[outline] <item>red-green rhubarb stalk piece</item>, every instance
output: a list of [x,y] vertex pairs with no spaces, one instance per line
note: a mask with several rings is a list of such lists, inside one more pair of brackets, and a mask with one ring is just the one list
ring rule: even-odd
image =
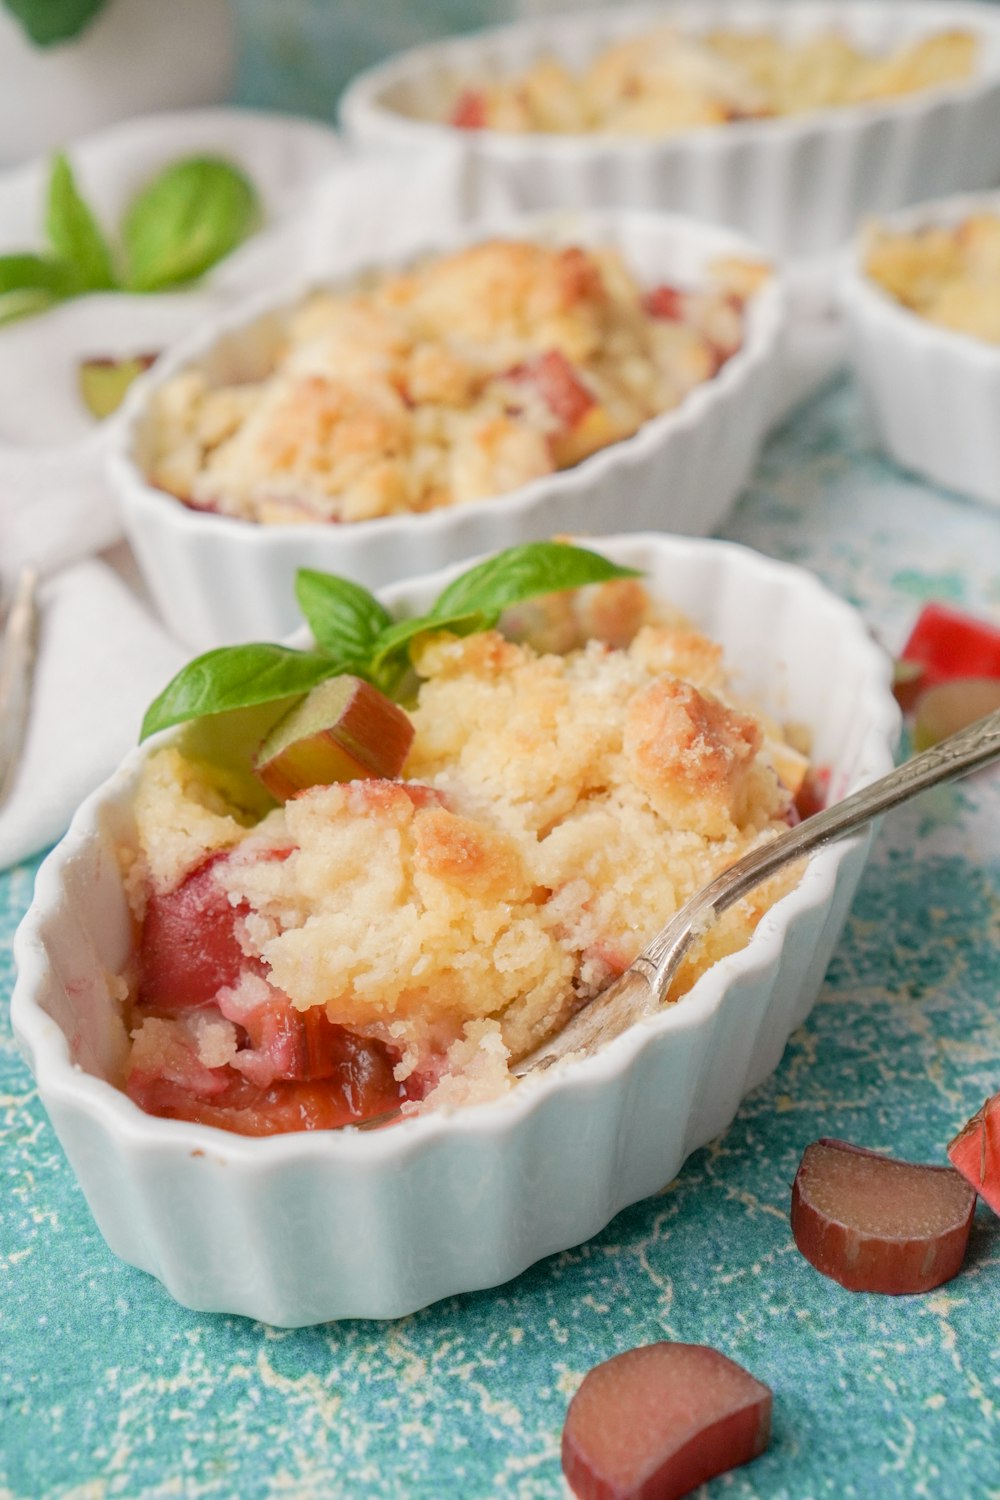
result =
[[254,772],[272,796],[282,803],[306,788],[364,778],[394,779],[400,774],[414,736],[413,726],[405,711],[369,683],[355,676],[341,675],[321,682],[271,729],[254,758]]

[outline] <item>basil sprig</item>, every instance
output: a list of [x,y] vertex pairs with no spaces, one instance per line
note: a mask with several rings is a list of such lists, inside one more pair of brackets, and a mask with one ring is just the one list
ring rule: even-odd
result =
[[302,696],[320,681],[346,672],[363,678],[393,697],[409,673],[411,647],[420,636],[443,630],[462,636],[494,627],[505,610],[536,596],[638,575],[587,549],[557,542],[540,542],[511,547],[466,571],[444,589],[427,614],[395,621],[371,593],[356,582],[313,570],[298,570],[295,594],[317,645],[306,651],[259,643],[218,648],[202,655],[183,667],[147,710],[139,739],[172,726],[207,716]]
[[44,48],[77,36],[105,6],[108,0],[4,0],[6,7],[21,24],[32,42]]
[[110,247],[95,216],[80,192],[66,155],[58,154],[51,164],[45,228],[58,262],[73,276],[78,292],[113,290],[119,285]]
[[0,254],[0,325],[45,309],[62,299],[76,294],[76,281],[70,268],[60,262],[29,253]]
[[101,291],[155,292],[185,285],[198,278],[230,252],[253,230],[259,214],[258,196],[246,176],[229,162],[213,157],[196,157],[173,163],[140,190],[127,209],[121,229],[121,249],[115,250],[80,190],[68,158],[59,153],[51,163],[44,221],[49,250],[42,254],[22,252],[0,255],[0,324],[41,311],[70,298]]
[[131,291],[150,292],[182,285],[197,279],[239,245],[254,228],[258,212],[257,196],[248,179],[225,161],[211,157],[194,157],[171,165],[138,194],[127,211],[121,230],[126,260],[126,286]]

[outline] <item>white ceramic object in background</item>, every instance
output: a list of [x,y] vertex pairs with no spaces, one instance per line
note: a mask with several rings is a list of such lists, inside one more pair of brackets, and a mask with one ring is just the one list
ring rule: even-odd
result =
[[[345,92],[341,114],[348,131],[361,142],[419,150],[460,139],[470,164],[470,192],[483,177],[501,180],[524,209],[562,204],[582,209],[615,205],[672,210],[736,227],[781,257],[813,256],[843,244],[865,214],[892,210],[920,197],[992,186],[1000,179],[1000,8],[961,0],[682,0],[659,5],[550,16],[415,49],[364,72]],[[933,31],[967,28],[981,39],[978,72],[971,81],[890,100],[772,120],[743,121],[657,139],[603,135],[516,134],[458,129],[434,121],[461,81],[516,73],[548,53],[573,66],[584,64],[608,43],[668,21],[695,32],[717,25],[743,29],[762,29],[791,40],[833,28],[867,49],[884,50]]]
[[[853,246],[841,282],[841,301],[847,326],[850,352],[881,445],[897,463],[943,486],[1000,507],[1000,345],[935,325],[903,305],[864,273],[865,235],[861,234]],[[963,195],[931,202],[878,221],[893,232],[908,232],[937,224],[954,226],[976,212],[1000,213],[1000,194]]]
[[[155,352],[235,299],[263,285],[274,272],[270,251],[275,230],[295,216],[320,178],[345,160],[346,152],[335,132],[318,122],[229,108],[149,115],[111,127],[75,144],[70,154],[82,189],[104,225],[117,227],[131,195],[162,167],[186,155],[221,154],[245,167],[263,199],[263,231],[236,250],[195,287],[156,295],[98,294],[72,300],[45,313],[0,327],[0,577],[31,561],[52,569],[116,540],[121,528],[103,473],[104,455],[119,416],[97,424],[87,411],[78,391],[78,365],[81,358]],[[0,253],[42,247],[48,160],[40,158],[0,174]]]
[[[775,1069],[788,1037],[813,1004],[867,855],[872,830],[814,854],[797,887],[764,916],[748,946],[711,967],[682,1001],[621,1036],[599,1054],[533,1077],[500,1102],[410,1119],[381,1132],[336,1131],[247,1140],[209,1127],[148,1117],[109,1081],[119,1072],[127,1040],[108,977],[121,972],[135,941],[115,848],[131,829],[130,801],[143,758],[171,735],[168,731],[138,751],[78,810],[68,834],[39,870],[32,904],[14,940],[17,976],[10,1016],[46,1108],[108,1245],[123,1259],[156,1275],[182,1304],[294,1326],[348,1317],[396,1318],[443,1297],[504,1282],[537,1260],[598,1233],[620,1209],[664,1187],[692,1151],[726,1129],[744,1096]],[[890,770],[900,717],[890,691],[890,664],[856,613],[806,572],[729,543],[643,535],[604,539],[602,551],[646,572],[653,593],[673,601],[724,647],[738,686],[773,711],[812,726],[815,764],[829,768],[835,799]],[[426,608],[453,570],[386,591],[384,600],[395,612]]]
[[13,16],[0,5],[0,165],[10,165],[39,153],[72,146],[79,137],[120,120],[157,110],[221,103],[230,93],[235,70],[235,25],[228,0],[111,0],[78,36],[52,46],[34,46]]
[[[280,329],[280,315],[311,289],[305,286],[231,310],[163,358],[129,400],[108,467],[126,531],[155,604],[175,637],[198,650],[237,640],[282,637],[298,622],[293,580],[300,565],[324,569],[375,587],[479,553],[568,531],[596,534],[652,527],[701,535],[715,528],[728,511],[752,469],[771,416],[786,305],[780,280],[772,278],[749,304],[744,345],[714,378],[693,389],[679,407],[649,421],[631,438],[609,446],[574,467],[538,479],[505,494],[434,511],[342,524],[264,525],[195,511],[150,485],[143,474],[143,452],[150,399],[162,384],[190,365],[203,365],[217,381],[251,348],[260,364],[261,328]],[[445,250],[495,233],[618,246],[643,285],[667,281],[696,286],[716,257],[735,254],[761,259],[758,247],[730,233],[665,215],[614,212],[506,217],[427,238],[426,250]]]

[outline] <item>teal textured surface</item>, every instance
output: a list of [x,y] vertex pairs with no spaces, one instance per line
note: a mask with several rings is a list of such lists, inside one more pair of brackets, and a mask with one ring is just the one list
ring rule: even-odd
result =
[[[775,1389],[774,1441],[766,1456],[707,1490],[736,1500],[826,1497],[977,1500],[1000,1496],[1000,1221],[980,1206],[965,1271],[953,1283],[927,1296],[897,1299],[847,1293],[815,1272],[795,1250],[788,1224],[790,1186],[802,1149],[820,1134],[837,1135],[914,1160],[942,1160],[947,1139],[1000,1081],[1000,776],[995,771],[926,797],[885,824],[815,1012],[791,1040],[777,1074],[749,1097],[726,1135],[693,1156],[665,1192],[620,1214],[597,1239],[545,1261],[502,1289],[449,1300],[394,1324],[358,1322],[290,1332],[180,1309],[153,1279],[116,1261],[99,1237],[9,1034],[10,937],[30,897],[34,863],[0,877],[0,1216],[0,1497],[213,1496],[428,1500],[562,1497],[558,1442],[567,1402],[588,1367],[618,1351],[662,1337],[713,1343]],[[726,533],[766,552],[805,563],[856,604],[892,649],[925,597],[949,597],[975,611],[1000,606],[1000,516],[905,478],[870,448],[855,387],[844,380],[816,399],[774,440]]]
[[[817,1274],[796,1252],[787,1223],[791,1180],[805,1144],[828,1133],[917,1160],[942,1160],[947,1139],[1000,1080],[1000,772],[931,795],[885,824],[815,1012],[791,1040],[777,1074],[748,1098],[726,1135],[694,1155],[664,1193],[621,1214],[592,1242],[545,1261],[502,1289],[449,1300],[396,1324],[350,1323],[290,1332],[180,1309],[153,1279],[116,1261],[99,1236],[9,1033],[10,938],[30,898],[35,862],[0,878],[0,1500],[280,1496],[287,1500],[546,1500],[564,1496],[558,1444],[567,1402],[588,1367],[620,1350],[662,1337],[711,1342],[775,1389],[774,1439],[766,1456],[707,1489],[730,1500],[1000,1500],[1000,1221],[980,1207],[964,1273],[936,1294],[899,1299],[849,1294]],[[904,477],[871,449],[854,386],[845,380],[814,401],[772,442],[726,535],[807,566],[860,608],[891,649],[898,646],[923,598],[947,598],[975,610],[1000,610],[1000,516]],[[352,7],[343,0],[236,0],[244,34],[238,101],[334,117],[338,85],[386,51],[513,13],[514,0],[428,0],[421,6]]]

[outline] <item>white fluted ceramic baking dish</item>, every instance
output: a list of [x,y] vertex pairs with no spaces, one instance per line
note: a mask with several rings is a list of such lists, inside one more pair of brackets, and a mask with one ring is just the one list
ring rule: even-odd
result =
[[[896,462],[940,485],[1000,507],[1000,346],[932,323],[906,307],[867,275],[864,268],[867,238],[863,232],[856,240],[844,270],[840,290],[852,357],[880,443]],[[879,226],[895,232],[911,232],[936,225],[952,226],[979,212],[1000,213],[1000,191],[989,194],[952,196],[878,220]]]
[[[381,1132],[338,1131],[247,1140],[209,1127],[148,1117],[111,1083],[126,1042],[107,976],[122,970],[133,935],[115,849],[130,827],[129,803],[145,749],[136,751],[79,810],[65,838],[38,871],[34,900],[14,940],[17,971],[11,1019],[50,1117],[110,1248],[155,1276],[185,1305],[296,1326],[345,1317],[395,1318],[450,1294],[498,1285],[546,1255],[586,1240],[623,1207],[664,1187],[690,1152],[726,1128],[744,1095],[774,1070],[788,1037],[813,1004],[866,858],[871,831],[814,854],[798,886],[763,918],[747,948],[714,965],[681,1002],[628,1032],[591,1059],[566,1063],[523,1084],[502,1101],[408,1120]],[[672,599],[725,648],[739,686],[775,711],[814,726],[814,763],[830,768],[833,797],[864,785],[890,769],[899,725],[887,659],[855,612],[806,572],[729,543],[649,535],[605,539],[603,551],[646,572],[653,593]],[[425,608],[451,571],[386,591],[390,609]]]
[[[295,304],[311,287],[302,286],[234,308],[161,359],[136,392],[121,427],[109,471],[126,531],[154,601],[174,635],[198,650],[239,640],[281,637],[299,621],[293,590],[296,567],[306,565],[345,575],[375,588],[479,553],[568,531],[596,534],[652,527],[697,535],[711,531],[723,520],[751,472],[769,423],[786,319],[785,293],[779,278],[771,278],[748,304],[744,344],[715,377],[693,389],[678,407],[646,423],[634,436],[601,450],[576,466],[533,481],[505,494],[434,511],[345,524],[265,525],[196,512],[148,483],[143,470],[144,434],[151,394],[178,371],[198,364],[220,379],[248,349],[259,349],[283,310]],[[464,228],[427,243],[429,252],[471,243],[493,233],[559,242],[616,245],[644,285],[674,280],[697,286],[718,256],[738,255],[761,261],[761,250],[740,236],[664,214],[612,213],[520,216]]]
[[[777,256],[804,257],[832,250],[846,241],[864,214],[893,210],[920,197],[991,186],[1000,180],[1000,13],[994,5],[960,0],[671,0],[660,4],[545,17],[411,50],[360,74],[344,94],[340,113],[350,135],[365,144],[425,151],[450,140],[467,155],[470,202],[486,177],[501,182],[524,208],[562,204],[582,209],[612,204],[677,211],[739,228]],[[935,31],[966,28],[979,38],[979,65],[973,79],[896,99],[778,119],[738,122],[657,139],[596,135],[521,134],[463,130],[436,121],[457,84],[519,72],[549,54],[575,67],[584,64],[608,44],[667,21],[693,33],[715,26],[767,31],[791,40],[833,28],[865,48],[884,50]]]

